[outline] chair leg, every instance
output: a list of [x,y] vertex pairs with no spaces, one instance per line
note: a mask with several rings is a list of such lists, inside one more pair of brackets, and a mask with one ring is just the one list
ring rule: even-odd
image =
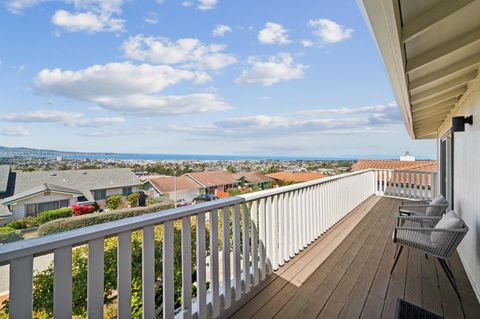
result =
[[461,298],[461,296],[458,290],[457,284],[453,274],[447,262],[443,259],[437,258],[441,266],[449,281],[456,293],[459,298],[460,300]]
[[395,259],[398,253],[400,246],[401,245],[397,245],[395,253],[393,258]]
[[403,245],[399,245],[398,253],[397,254],[393,265],[390,272],[390,276],[392,274],[395,268],[401,254],[403,249]]

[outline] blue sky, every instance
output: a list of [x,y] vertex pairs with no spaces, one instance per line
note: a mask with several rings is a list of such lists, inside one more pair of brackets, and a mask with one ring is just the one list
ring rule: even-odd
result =
[[355,1],[299,1],[156,0],[5,0],[0,9],[0,87],[0,145],[58,149],[63,150],[160,153],[332,156],[350,156],[399,155],[407,150],[419,156],[435,157],[434,141],[411,141],[406,132],[376,46]]

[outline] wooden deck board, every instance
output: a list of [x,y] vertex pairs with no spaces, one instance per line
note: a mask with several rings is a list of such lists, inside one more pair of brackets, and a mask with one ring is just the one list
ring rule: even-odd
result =
[[389,274],[396,246],[391,242],[391,236],[394,225],[394,214],[400,202],[398,199],[376,197],[365,202],[343,220],[268,278],[261,290],[234,313],[231,318],[393,318],[397,298],[400,297],[449,318],[463,318],[462,304],[466,318],[475,318],[480,312],[480,307],[456,252],[450,262],[462,296],[462,303],[456,296],[437,261],[431,257],[426,260],[424,255],[405,248],[392,276]]

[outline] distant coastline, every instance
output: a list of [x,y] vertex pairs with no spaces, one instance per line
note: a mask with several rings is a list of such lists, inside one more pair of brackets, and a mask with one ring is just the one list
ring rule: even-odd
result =
[[[6,147],[0,146],[0,158],[24,157],[47,158],[61,157],[67,159],[113,160],[150,160],[154,161],[167,160],[188,160],[217,161],[222,160],[226,161],[243,160],[283,160],[287,161],[298,160],[334,160],[338,161],[345,160],[356,160],[360,158],[379,159],[398,159],[398,156],[379,155],[351,156],[326,157],[318,156],[293,156],[287,155],[283,156],[253,155],[216,155],[194,154],[159,154],[137,153],[112,153],[108,152],[104,153],[94,152],[73,152],[30,148],[18,147]],[[426,157],[417,157],[417,159],[430,159]]]

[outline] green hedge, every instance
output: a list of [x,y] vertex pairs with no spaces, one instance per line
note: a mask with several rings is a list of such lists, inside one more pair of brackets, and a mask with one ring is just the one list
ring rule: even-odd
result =
[[86,215],[70,217],[71,218],[63,218],[51,221],[40,226],[39,231],[39,235],[45,235],[67,231],[84,227],[103,223],[136,216],[168,209],[175,207],[170,204],[158,204],[145,207],[126,208],[108,212],[98,212]]
[[61,208],[59,209],[42,212],[37,216],[37,221],[38,219],[39,224],[43,224],[53,220],[63,218],[70,217],[73,215],[73,211],[71,208],[67,207],[65,208]]
[[0,243],[6,243],[15,241],[23,239],[23,237],[20,230],[17,230],[7,226],[3,226],[5,227],[0,227]]

